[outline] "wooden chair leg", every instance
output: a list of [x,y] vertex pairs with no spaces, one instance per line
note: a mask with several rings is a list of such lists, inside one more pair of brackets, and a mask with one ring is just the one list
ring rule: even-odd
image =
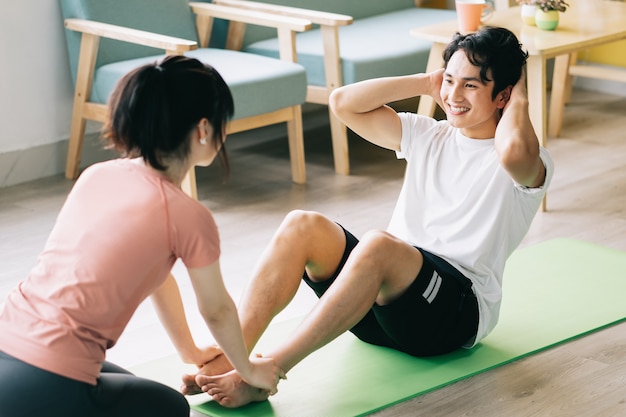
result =
[[[569,67],[571,58],[569,54],[556,56],[554,66],[550,104],[548,124],[548,135],[551,137],[559,137],[562,125],[564,108],[568,91],[567,80],[569,76]],[[569,83],[571,89],[571,79]]]
[[[564,100],[566,104],[570,102],[573,88],[573,80],[574,78],[572,74],[568,71],[565,82],[565,88],[566,92]],[[578,53],[571,53],[570,57],[569,68],[577,64],[578,58]]]
[[329,108],[329,116],[330,122],[333,153],[335,172],[342,175],[349,175],[350,173],[349,151],[348,146],[347,127],[334,115]]
[[65,175],[67,179],[76,179],[78,176],[79,167],[82,151],[82,145],[84,140],[84,136],[86,124],[86,120],[82,116],[82,107],[85,103],[77,97],[75,99],[71,125],[69,140],[66,163]]
[[[324,60],[326,84],[326,90],[323,97],[319,100],[328,106],[328,99],[333,90],[343,85],[342,71],[339,44],[339,36],[338,27],[334,26],[322,26],[322,36],[324,47]],[[336,173],[342,175],[350,175],[350,170],[349,155],[347,133],[347,128],[332,112],[329,107],[329,117],[331,132],[334,164]]]
[[302,113],[301,106],[293,106],[293,118],[287,122],[288,137],[291,169],[292,173],[292,181],[299,184],[303,184],[306,183],[306,172],[304,152],[304,143],[303,132]]
[[84,108],[89,99],[93,81],[93,76],[99,43],[99,37],[88,34],[83,34],[81,38],[80,52],[77,73],[71,126],[65,174],[67,179],[77,179],[86,123],[84,116]]
[[[446,45],[435,41],[431,47],[425,73],[431,72],[443,67],[443,60],[442,56]],[[433,117],[437,106],[436,102],[430,95],[422,95],[419,99],[417,114]]]

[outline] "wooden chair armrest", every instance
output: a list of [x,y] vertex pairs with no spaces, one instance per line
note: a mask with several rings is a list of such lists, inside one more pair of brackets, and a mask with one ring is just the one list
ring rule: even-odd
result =
[[[333,89],[343,84],[339,44],[339,27],[353,24],[353,16],[318,11],[306,9],[241,0],[213,0],[213,4],[225,5],[242,9],[260,11],[285,16],[290,16],[307,19],[320,27],[323,45],[326,87],[309,86],[307,94],[307,101],[328,104],[328,96]],[[238,33],[235,29],[233,38],[239,37],[233,45],[241,45],[243,41],[243,35],[241,29]],[[292,56],[296,57],[295,49]]]
[[71,30],[89,34],[95,36],[108,38],[133,43],[165,50],[169,53],[181,54],[187,51],[197,49],[197,42],[179,38],[167,36],[120,26],[82,19],[71,18],[65,20],[65,27]]
[[242,9],[260,11],[273,14],[307,19],[316,24],[327,26],[343,26],[352,24],[353,20],[351,16],[339,14],[292,7],[275,5],[258,2],[254,2],[242,0],[214,0],[213,4],[217,4],[234,7]]
[[199,16],[204,16],[232,21],[241,23],[272,27],[281,30],[295,31],[300,32],[312,29],[312,21],[304,18],[279,15],[269,13],[259,10],[237,8],[213,3],[209,3],[191,2],[192,11]]

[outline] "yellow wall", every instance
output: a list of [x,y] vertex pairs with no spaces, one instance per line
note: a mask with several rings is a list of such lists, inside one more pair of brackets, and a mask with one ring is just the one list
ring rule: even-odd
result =
[[626,67],[626,40],[616,42],[604,45],[580,52],[579,55],[579,60],[613,66]]

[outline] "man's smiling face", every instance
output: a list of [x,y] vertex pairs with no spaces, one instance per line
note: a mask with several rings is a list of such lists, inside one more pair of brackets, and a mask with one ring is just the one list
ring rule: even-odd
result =
[[[468,137],[476,139],[488,139],[494,137],[497,123],[500,117],[500,111],[506,103],[505,92],[501,92],[492,100],[493,81],[482,81],[480,75],[480,67],[473,65],[468,59],[464,50],[460,49],[453,54],[449,61],[443,76],[443,80],[440,92],[448,122],[453,126],[461,129],[461,133]],[[486,75],[491,78],[490,72]]]

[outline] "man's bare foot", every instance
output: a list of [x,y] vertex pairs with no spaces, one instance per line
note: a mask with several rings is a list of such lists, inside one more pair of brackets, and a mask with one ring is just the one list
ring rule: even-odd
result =
[[195,381],[197,385],[202,387],[202,390],[211,396],[221,405],[228,408],[237,408],[252,402],[257,402],[264,401],[270,396],[268,391],[250,386],[233,370],[225,374],[216,376],[196,375]]
[[199,385],[196,382],[196,375],[207,375],[211,376],[216,375],[220,375],[232,370],[232,366],[224,354],[220,354],[215,358],[204,365],[198,370],[197,374],[184,374],[182,378],[183,384],[180,389],[183,395],[195,395],[203,392]]

